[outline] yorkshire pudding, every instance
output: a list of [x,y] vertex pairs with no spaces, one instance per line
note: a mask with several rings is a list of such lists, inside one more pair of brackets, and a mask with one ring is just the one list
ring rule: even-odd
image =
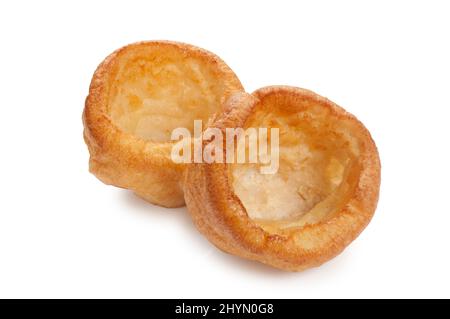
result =
[[203,49],[186,44],[163,41],[133,43],[116,51],[103,61],[94,73],[83,113],[84,137],[90,153],[90,171],[105,183],[133,190],[137,194],[153,204],[169,207],[183,206],[184,202],[180,181],[185,165],[172,162],[170,155],[172,146],[171,133],[174,128],[181,127],[192,130],[194,119],[207,120],[216,113],[220,113],[223,103],[232,93],[243,90],[241,83],[234,73],[219,57]]
[[227,103],[226,111],[210,125],[225,132],[225,128],[279,128],[279,170],[274,174],[261,174],[261,163],[199,163],[190,165],[186,170],[185,183],[185,198],[187,206],[197,228],[215,245],[226,252],[285,270],[299,271],[322,264],[337,255],[360,234],[372,218],[378,200],[380,181],[380,162],[376,147],[367,129],[352,115],[332,102],[310,91],[293,87],[275,86],[259,89],[251,95],[244,93],[234,95]]

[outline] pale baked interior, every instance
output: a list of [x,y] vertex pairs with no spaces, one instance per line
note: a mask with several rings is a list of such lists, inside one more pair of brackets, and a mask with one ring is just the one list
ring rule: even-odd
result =
[[224,83],[223,74],[219,74],[216,63],[209,61],[202,56],[188,55],[181,48],[163,46],[159,46],[141,48],[137,47],[124,54],[121,58],[109,93],[109,113],[113,122],[123,131],[134,135],[140,138],[157,142],[164,142],[169,141],[173,129],[179,127],[193,129],[193,121],[200,119],[205,123],[210,116],[219,110],[226,87]]
[[[327,108],[313,102],[303,101],[278,101],[274,98],[264,100],[257,105],[254,112],[246,122],[245,127],[279,127],[280,160],[278,173],[270,175],[261,174],[259,168],[260,164],[231,164],[231,182],[235,193],[240,199],[246,210],[249,217],[266,230],[275,233],[291,228],[319,222],[331,217],[335,211],[340,210],[352,192],[358,179],[359,169],[355,159],[358,155],[358,145],[355,138],[349,135],[351,122],[344,118],[339,118]],[[297,104],[293,108],[292,103]]]

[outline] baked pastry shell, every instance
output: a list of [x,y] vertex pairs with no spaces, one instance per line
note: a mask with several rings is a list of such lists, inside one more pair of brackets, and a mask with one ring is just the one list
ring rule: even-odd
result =
[[336,119],[351,123],[351,134],[356,140],[359,146],[358,167],[356,183],[350,195],[326,217],[312,223],[307,223],[280,231],[269,231],[250,217],[241,200],[234,191],[230,171],[230,164],[224,163],[207,164],[203,163],[193,164],[187,169],[185,179],[185,200],[195,225],[204,236],[221,250],[248,259],[255,260],[279,269],[290,271],[299,271],[312,267],[318,266],[339,254],[354,240],[369,223],[375,211],[379,195],[380,179],[380,162],[376,146],[366,128],[352,115],[331,101],[305,89],[283,86],[272,86],[257,90],[251,95],[244,93],[233,96],[228,102],[227,109],[211,126],[224,130],[228,127],[243,127],[248,119],[255,111],[260,101],[268,98],[285,101],[294,108],[301,104],[317,106]]
[[129,59],[132,54],[140,55],[145,54],[145,50],[156,48],[162,52],[170,53],[175,51],[187,58],[193,58],[212,69],[218,81],[222,81],[224,86],[222,101],[226,100],[228,96],[237,91],[243,91],[240,81],[229,67],[218,57],[209,51],[187,44],[168,41],[146,41],[128,45],[116,51],[110,55],[99,65],[92,78],[83,114],[84,138],[90,152],[89,171],[105,183],[132,190],[138,195],[151,203],[167,207],[178,207],[184,205],[184,200],[181,182],[185,164],[175,164],[170,157],[173,141],[154,141],[142,138],[120,128],[111,117],[110,102],[111,87],[116,84],[116,75],[121,62],[125,56]]

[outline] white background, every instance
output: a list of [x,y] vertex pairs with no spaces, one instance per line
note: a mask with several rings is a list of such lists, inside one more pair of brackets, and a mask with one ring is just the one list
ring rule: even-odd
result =
[[[0,5],[0,80],[1,132],[0,269],[0,297],[229,297],[270,298],[293,297],[450,297],[450,193],[449,111],[450,105],[450,9],[448,1],[316,1],[302,2],[226,1],[221,4],[215,1],[141,1],[72,1],[2,1]],[[339,256],[321,267],[300,273],[286,273],[221,253],[195,230],[184,208],[170,210],[150,205],[124,190],[104,185],[88,172],[88,152],[82,138],[81,114],[92,73],[104,57],[117,48],[132,42],[152,39],[168,39],[191,43],[216,52],[235,70],[248,92],[270,84],[287,84],[311,89],[343,106],[365,123],[378,145],[383,166],[380,202],[374,218],[362,235]]]

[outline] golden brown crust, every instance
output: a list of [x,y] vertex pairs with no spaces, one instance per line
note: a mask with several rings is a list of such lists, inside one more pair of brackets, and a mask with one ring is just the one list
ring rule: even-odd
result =
[[224,251],[246,258],[259,261],[268,265],[285,270],[298,271],[320,265],[339,254],[349,243],[355,239],[371,220],[378,200],[380,181],[380,164],[377,149],[367,129],[353,116],[332,102],[310,91],[292,87],[274,86],[260,89],[250,95],[243,94],[231,98],[225,112],[211,125],[223,129],[227,127],[245,127],[245,122],[254,114],[264,101],[270,101],[274,111],[279,111],[286,115],[302,111],[306,118],[316,110],[324,113],[324,127],[334,127],[326,123],[328,119],[337,125],[345,123],[347,137],[357,145],[358,153],[350,172],[353,185],[349,194],[342,197],[327,215],[313,222],[308,222],[283,229],[281,222],[277,224],[277,231],[272,231],[250,217],[245,207],[233,188],[230,164],[193,164],[188,167],[185,176],[185,198],[188,209],[196,226],[211,242]]
[[[150,41],[135,43],[124,47],[114,52],[103,61],[94,73],[83,113],[84,137],[90,153],[90,171],[105,183],[130,189],[148,201],[155,204],[168,207],[175,207],[184,205],[183,192],[180,183],[181,176],[184,169],[184,164],[175,164],[170,158],[170,154],[173,143],[169,141],[157,141],[146,139],[126,131],[116,123],[111,115],[111,87],[128,83],[118,83],[117,78],[118,69],[125,57],[129,60],[133,60],[133,55],[142,56],[157,49],[161,56],[170,55],[179,55],[187,59],[194,59],[197,63],[211,71],[211,78],[222,86],[221,97],[222,101],[234,92],[243,90],[241,83],[231,69],[219,58],[210,52],[187,44],[165,41]],[[159,62],[158,57],[148,63],[164,63],[164,56]],[[132,78],[140,75],[132,74]]]

